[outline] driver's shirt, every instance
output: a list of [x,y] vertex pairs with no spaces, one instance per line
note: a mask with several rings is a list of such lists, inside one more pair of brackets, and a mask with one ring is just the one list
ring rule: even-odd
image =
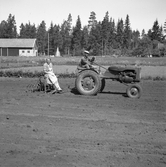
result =
[[81,66],[81,67],[87,64],[89,64],[88,58],[82,57],[80,61],[79,66]]

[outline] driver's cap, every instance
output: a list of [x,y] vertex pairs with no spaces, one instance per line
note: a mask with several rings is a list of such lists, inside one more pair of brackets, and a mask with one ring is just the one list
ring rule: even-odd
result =
[[85,50],[84,52],[85,54],[89,54],[89,51]]

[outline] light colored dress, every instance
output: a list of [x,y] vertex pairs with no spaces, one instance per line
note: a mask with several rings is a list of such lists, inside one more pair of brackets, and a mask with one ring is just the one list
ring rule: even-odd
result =
[[62,90],[59,85],[57,76],[54,74],[52,66],[52,63],[49,64],[45,63],[44,66],[44,71],[46,79],[47,84],[54,84],[57,90]]

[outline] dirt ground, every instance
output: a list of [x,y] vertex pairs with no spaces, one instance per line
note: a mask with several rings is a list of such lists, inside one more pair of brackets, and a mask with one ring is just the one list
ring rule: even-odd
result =
[[35,79],[28,79],[0,78],[0,167],[134,167],[166,167],[166,81],[142,81],[141,85],[143,89],[143,93],[141,99],[133,99],[125,97],[125,86],[117,82],[106,81],[106,87],[103,93],[91,97],[79,95],[74,89],[68,89],[74,87],[74,79],[59,79],[61,87],[66,91],[62,94],[54,94],[39,92],[31,92],[27,90],[27,85],[35,83]]

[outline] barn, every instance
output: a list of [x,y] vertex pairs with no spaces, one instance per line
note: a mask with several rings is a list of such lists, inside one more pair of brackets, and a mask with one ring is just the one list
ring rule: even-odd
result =
[[38,52],[37,46],[36,43],[36,39],[22,39],[10,38],[12,39],[4,38],[0,38],[0,56],[37,56]]

